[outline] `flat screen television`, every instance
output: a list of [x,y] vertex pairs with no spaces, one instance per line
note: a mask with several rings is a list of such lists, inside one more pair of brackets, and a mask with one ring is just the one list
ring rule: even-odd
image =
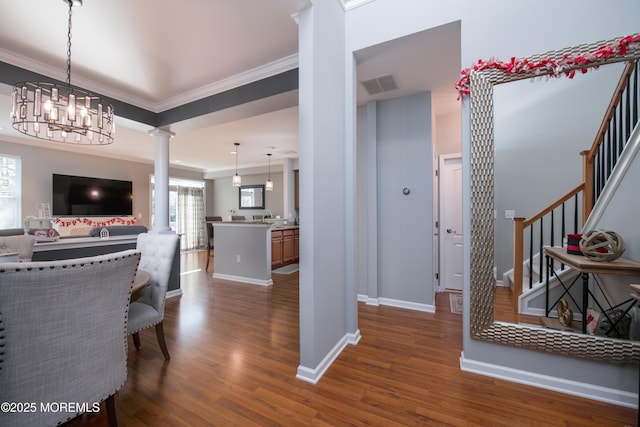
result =
[[132,215],[133,211],[132,206],[133,197],[131,181],[53,174],[52,211],[53,216],[119,216]]

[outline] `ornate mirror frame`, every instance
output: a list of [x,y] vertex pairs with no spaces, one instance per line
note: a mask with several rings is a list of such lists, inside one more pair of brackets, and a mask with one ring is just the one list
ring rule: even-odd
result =
[[[550,60],[557,64],[563,64],[562,69],[526,68],[514,72],[513,68],[506,72],[503,67],[476,67],[468,72],[468,90],[460,92],[469,95],[470,121],[470,180],[471,184],[470,271],[470,332],[472,338],[506,345],[587,359],[624,363],[640,361],[640,342],[566,332],[519,324],[494,321],[493,289],[495,281],[493,275],[494,247],[494,130],[493,89],[495,85],[524,79],[535,78],[547,75],[567,75],[574,70],[577,74],[590,68],[610,63],[640,59],[640,42],[635,42],[601,56],[603,46],[621,46],[624,40],[631,36],[611,40],[582,45],[532,56],[519,62],[532,64]],[[566,61],[566,58],[589,58],[586,62]],[[634,40],[640,40],[636,34]]]

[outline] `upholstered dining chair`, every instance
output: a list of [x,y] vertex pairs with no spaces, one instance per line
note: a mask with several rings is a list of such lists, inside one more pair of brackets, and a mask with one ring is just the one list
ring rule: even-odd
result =
[[36,238],[32,235],[22,235],[0,236],[0,253],[11,253],[16,252],[21,261],[26,262],[31,261],[32,259]]
[[206,224],[205,222],[207,233],[207,261],[205,271],[208,271],[210,260],[212,256],[212,252],[214,248],[214,230],[212,222],[222,222],[222,216],[205,216]]
[[[0,265],[0,402],[14,402],[19,412],[0,410],[0,425],[4,427],[58,425],[83,413],[100,410],[98,403],[106,400],[107,417],[110,425],[118,425],[114,395],[123,385],[127,376],[127,319],[132,284],[140,258],[139,251],[128,250],[105,255],[57,261],[4,263]],[[60,403],[74,402],[71,409],[60,410]]]
[[139,334],[141,330],[155,326],[156,336],[165,360],[169,360],[170,356],[165,341],[163,325],[165,299],[174,256],[179,244],[179,235],[171,233],[158,233],[152,232],[138,234],[136,249],[141,252],[140,269],[148,272],[151,278],[150,283],[140,298],[131,304],[129,312],[128,333],[132,335],[134,345],[137,350],[141,349]]
[[206,222],[207,236],[207,261],[205,269],[205,271],[208,271],[209,266],[211,257],[212,257],[212,252],[214,248],[214,231],[213,224],[210,222]]

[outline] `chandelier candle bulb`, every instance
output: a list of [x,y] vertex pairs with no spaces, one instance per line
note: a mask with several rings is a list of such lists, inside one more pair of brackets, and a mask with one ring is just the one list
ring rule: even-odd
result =
[[76,99],[75,95],[71,93],[68,98],[68,102],[67,115],[69,121],[72,122],[75,120],[75,107]]
[[34,110],[33,115],[38,118],[41,114],[41,97],[42,93],[41,88],[37,88],[35,91],[34,104]]

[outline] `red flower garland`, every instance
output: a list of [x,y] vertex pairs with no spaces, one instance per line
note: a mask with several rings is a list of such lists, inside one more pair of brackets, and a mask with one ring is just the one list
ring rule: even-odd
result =
[[74,226],[78,224],[82,224],[93,227],[103,227],[112,225],[116,224],[123,225],[132,225],[136,223],[138,218],[132,217],[126,219],[120,218],[113,218],[103,221],[97,221],[86,218],[79,217],[72,219],[55,218],[53,222],[64,227]]
[[[553,77],[560,77],[564,75],[571,79],[577,74],[575,69],[567,70],[571,68],[588,65],[594,62],[605,60],[616,54],[623,55],[627,54],[629,46],[634,43],[640,43],[640,34],[627,36],[608,46],[603,46],[594,52],[584,55],[577,55],[573,56],[565,55],[561,60],[557,61],[550,59],[543,59],[536,62],[532,62],[526,59],[518,60],[513,56],[509,62],[496,61],[492,58],[486,62],[481,59],[472,67],[461,70],[461,77],[455,87],[458,92],[458,100],[470,94],[470,72],[486,70],[491,68],[501,70],[507,74],[512,74],[525,73],[533,71],[537,74]],[[581,68],[580,71],[583,74],[589,71],[589,68]]]

